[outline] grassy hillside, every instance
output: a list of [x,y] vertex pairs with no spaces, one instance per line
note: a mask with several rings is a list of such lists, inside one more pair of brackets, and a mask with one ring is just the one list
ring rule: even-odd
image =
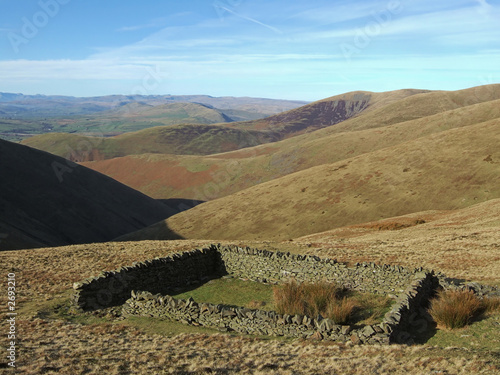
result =
[[101,97],[81,98],[61,96],[28,95],[0,93],[0,138],[15,141],[20,141],[34,135],[57,132],[76,133],[91,135],[110,136],[162,125],[175,125],[184,123],[205,124],[221,123],[259,119],[304,105],[308,102],[298,101],[251,98],[223,97],[219,98],[203,95],[185,95],[181,96],[163,95],[142,96],[138,95],[114,95]]
[[[418,92],[407,90],[371,95],[367,102],[353,107],[338,99],[336,104],[327,99],[322,108],[331,115],[324,117],[309,106],[310,120],[302,122],[286,115],[281,123],[264,123],[262,128],[197,125],[150,129],[109,139],[59,135],[60,139],[45,138],[46,146],[71,154],[71,149],[80,151],[76,159],[97,161],[83,163],[158,198],[185,198],[166,201],[170,209],[100,174],[35,149],[0,141],[0,249],[106,240],[112,230],[127,232],[147,225],[157,215],[171,215],[196,205],[191,209],[119,238],[128,242],[91,243],[30,250],[0,251],[0,271],[5,275],[14,272],[17,280],[16,329],[19,333],[17,370],[25,374],[54,373],[185,373],[410,374],[446,373],[455,374],[498,374],[500,370],[500,311],[485,313],[466,328],[447,331],[420,317],[409,329],[418,334],[416,345],[358,345],[323,341],[241,336],[149,317],[122,317],[118,308],[82,314],[71,309],[72,283],[134,263],[204,246],[214,242],[327,257],[352,264],[367,261],[409,267],[423,267],[444,273],[451,278],[500,286],[500,148],[500,86],[487,86],[456,92]],[[280,141],[218,154],[240,142],[287,129],[292,131]],[[344,121],[323,128],[311,121],[318,117],[323,125],[334,113],[352,116]],[[190,149],[204,149],[209,155],[183,155]],[[136,155],[101,160],[131,149]],[[130,105],[134,111],[150,110],[148,103]],[[7,333],[9,321],[0,320],[0,329]],[[0,304],[7,305],[7,293],[0,294]],[[0,363],[0,374],[7,367],[6,360]],[[180,154],[163,154],[168,148]]]
[[106,241],[118,236],[154,223],[179,211],[177,211],[134,190],[106,176],[53,155],[24,146],[0,140],[0,221],[0,250],[44,246],[55,246],[68,244]]
[[388,260],[395,260],[409,266],[419,264],[424,267],[441,271],[450,277],[461,279],[474,280],[500,286],[498,254],[498,245],[500,238],[500,199],[492,199],[463,209],[444,211],[427,211],[339,228],[295,239],[294,243],[315,248],[315,253],[334,254],[337,259],[352,262],[361,262],[365,261],[382,263]]
[[[82,138],[71,135],[47,134],[26,139],[23,143],[33,147],[78,161],[97,160],[144,153],[188,154],[204,155],[240,149],[271,142],[328,127],[357,116],[368,109],[383,106],[406,97],[420,94],[423,90],[402,90],[385,93],[353,92],[318,101],[265,119],[246,122],[235,122],[225,126],[230,129],[184,126],[173,129],[154,129],[150,132],[139,131],[117,139]],[[214,123],[230,123],[232,119],[219,111],[200,104],[182,103],[154,106],[143,103],[132,103],[111,111],[71,124],[71,129],[76,129],[80,132],[112,134],[114,132],[129,131],[163,125],[170,125],[177,123],[209,124]],[[78,150],[78,144],[86,144],[86,150],[68,155],[67,149]]]
[[251,147],[259,144],[272,142],[278,140],[278,136],[273,133],[235,129],[216,125],[176,125],[178,126],[157,127],[136,132],[128,133],[113,137],[91,137],[74,134],[59,133],[53,134],[44,134],[24,140],[22,144],[42,150],[78,162],[109,159],[127,155],[138,155],[146,153],[171,154],[181,154],[188,155],[193,154],[204,155],[218,153],[241,148]]
[[366,113],[366,112],[415,95],[430,92],[425,90],[408,90],[410,89],[378,93],[361,91],[351,92],[335,96],[311,103],[302,107],[272,116],[264,119],[251,122],[230,124],[229,126],[248,129],[277,131],[285,138],[313,131],[341,123],[349,119]]
[[210,124],[232,122],[232,119],[219,110],[205,105],[194,103],[173,103],[157,105],[154,106],[146,103],[138,102],[134,102],[115,108],[110,111],[101,112],[97,114],[89,115],[84,118],[75,118],[73,122],[65,126],[58,127],[54,127],[54,131],[74,131],[100,135],[117,134],[136,131],[157,126],[175,125],[187,123],[192,124]]
[[[22,337],[18,372],[37,375],[41,372],[74,374],[87,373],[102,373],[104,368],[113,373],[247,373],[287,373],[308,374],[339,373],[354,374],[387,373],[395,374],[406,373],[425,374],[437,372],[487,374],[497,374],[500,367],[498,347],[500,313],[490,314],[468,328],[455,331],[431,330],[427,343],[409,346],[403,345],[357,345],[309,340],[288,340],[223,334],[213,330],[149,318],[117,318],[111,313],[80,315],[72,314],[68,308],[74,282],[141,261],[205,246],[208,241],[152,241],[79,245],[31,250],[0,252],[0,271],[6,274],[14,270],[22,292],[18,294],[17,327]],[[450,223],[439,221],[423,224],[434,237],[442,237],[442,242],[431,241],[432,251],[423,244],[424,237],[417,238],[420,247],[413,247],[411,231],[404,236],[406,230],[373,232],[375,241],[352,242],[347,237],[345,246],[341,239],[327,247],[308,242],[239,242],[235,244],[267,249],[277,249],[294,253],[326,256],[354,262],[372,258],[379,259],[388,264],[401,264],[411,267],[419,267],[423,264],[440,271],[441,259],[435,253],[446,256],[445,261],[454,272],[451,276],[461,279],[465,276],[457,266],[451,267],[453,255],[467,256],[466,275],[481,275],[483,271],[493,275],[492,283],[500,283],[500,262],[492,260],[491,255],[496,256],[499,231],[482,231],[474,236],[466,230],[482,229],[461,225],[459,216],[449,216]],[[399,235],[405,242],[397,242],[394,247],[389,243],[380,243],[377,239],[388,241],[384,236]],[[1,329],[9,329],[5,318],[0,324]],[[6,304],[6,295],[0,297],[0,303]],[[485,214],[489,211],[484,208],[477,214]]]
[[165,226],[186,238],[233,239],[263,239],[286,240],[338,227],[431,209],[454,209],[466,207],[476,203],[500,197],[500,153],[497,147],[500,141],[499,120],[491,120],[483,123],[445,131],[334,163],[318,166],[264,183],[220,199],[208,202],[129,237],[136,239],[153,238],[157,239],[168,238],[168,230],[163,237]]
[[[365,113],[360,116],[330,127],[282,141],[223,154],[200,157],[190,157],[166,155],[140,155],[84,164],[89,167],[108,175],[136,189],[157,198],[180,197],[195,199],[208,200],[228,195],[257,184],[316,166],[340,161],[444,131],[500,118],[500,98],[455,109],[416,119],[385,126],[379,119],[385,117],[383,109]],[[350,128],[367,127],[361,130],[337,132],[338,127]],[[377,124],[377,127],[369,127],[368,124]],[[390,104],[389,109],[394,110]]]

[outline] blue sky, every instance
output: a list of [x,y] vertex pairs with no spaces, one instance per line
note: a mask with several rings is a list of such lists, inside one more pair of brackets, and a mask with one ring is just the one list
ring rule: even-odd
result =
[[248,96],[292,99],[315,100],[354,90],[382,91],[411,88],[452,90],[500,82],[500,0],[457,0],[453,1],[419,0],[349,1],[235,0],[143,1],[111,0],[0,0],[0,91],[83,96],[118,94],[206,94],[216,96]]

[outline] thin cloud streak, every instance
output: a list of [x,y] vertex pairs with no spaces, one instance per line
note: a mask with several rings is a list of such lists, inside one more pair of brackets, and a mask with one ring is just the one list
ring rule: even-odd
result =
[[431,69],[464,70],[474,70],[477,63],[482,62],[481,66],[496,74],[500,73],[500,66],[496,63],[500,58],[500,50],[492,50],[488,53],[476,54],[459,54],[451,56],[394,55],[376,55],[366,56],[352,63],[350,68],[346,69],[344,60],[335,55],[308,55],[294,54],[272,55],[215,55],[207,59],[199,61],[192,61],[189,56],[176,56],[165,58],[132,58],[128,60],[98,59],[74,60],[44,60],[40,61],[26,60],[20,60],[0,61],[0,79],[5,80],[31,79],[35,78],[54,79],[74,79],[78,80],[97,79],[113,80],[128,79],[139,77],[143,74],[145,67],[160,66],[162,71],[179,73],[183,76],[205,74],[208,68],[212,74],[222,77],[241,75],[241,68],[251,69],[255,73],[266,72],[274,74],[285,69],[282,65],[275,65],[285,61],[290,69],[297,72],[312,67],[326,72],[338,69],[345,71],[369,68],[373,70],[402,69],[410,65],[421,66]]
[[283,32],[277,28],[264,23],[250,17],[245,16],[238,13],[226,7],[220,7],[220,8],[236,16],[237,17],[244,19],[262,26],[271,30],[276,33],[281,34],[283,34]]
[[[468,28],[468,32],[473,31],[483,31],[494,32],[498,30],[497,21],[492,19],[491,22],[484,22],[478,23],[477,20],[472,20],[470,16],[470,9],[456,10],[430,13],[400,17],[396,15],[389,21],[383,24],[379,23],[379,30],[375,36],[409,35],[415,38],[416,35],[425,35],[442,34],[444,29],[446,34],[464,34],[464,29]],[[343,38],[356,35],[357,31],[363,31],[368,24],[368,21],[364,27],[351,27],[334,30],[308,33],[302,37],[303,41],[312,40]],[[495,15],[500,16],[500,12],[491,10],[490,13]],[[500,40],[500,35],[496,32],[499,42]]]

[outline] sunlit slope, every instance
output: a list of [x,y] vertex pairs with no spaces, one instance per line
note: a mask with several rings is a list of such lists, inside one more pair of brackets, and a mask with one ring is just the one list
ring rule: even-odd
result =
[[248,122],[228,124],[228,126],[239,128],[258,130],[264,130],[278,132],[284,139],[339,124],[351,118],[355,118],[378,108],[414,95],[430,92],[426,90],[417,90],[407,89],[380,93],[361,91],[351,92],[323,99],[295,109],[259,120]]
[[[479,123],[500,118],[500,100],[493,100],[391,125],[355,131],[333,132],[334,127],[320,130],[274,143],[227,153],[202,157],[195,156],[149,155],[133,156],[84,164],[147,194],[158,198],[181,197],[195,199],[208,200],[228,195],[257,184],[316,166],[340,161],[413,140],[452,129],[469,126]],[[344,123],[353,122],[354,118]]]
[[397,259],[405,264],[413,264],[440,271],[451,277],[481,280],[499,285],[499,262],[498,245],[500,241],[500,199],[493,199],[461,209],[448,211],[427,211],[340,228],[299,238],[293,242],[323,249],[330,249],[340,261],[344,259],[353,262],[369,261],[383,263],[389,259]]
[[278,140],[277,136],[272,133],[236,129],[215,125],[184,125],[156,127],[112,137],[91,137],[65,133],[45,134],[26,139],[23,144],[61,156],[73,161],[79,162],[110,159],[122,156],[148,153],[169,154],[183,154],[187,155],[196,154],[203,155],[223,152],[253,146]]
[[[353,92],[325,99],[261,120],[223,124],[233,121],[220,111],[200,104],[190,103],[179,103],[156,106],[147,105],[143,103],[132,103],[99,115],[85,124],[90,132],[101,129],[101,133],[114,130],[115,125],[127,131],[146,127],[150,128],[113,137],[88,137],[72,134],[45,134],[27,139],[22,143],[78,162],[109,159],[122,156],[150,153],[202,155],[232,151],[272,142],[331,126],[356,116],[368,109],[423,92],[420,90],[400,90],[385,93]],[[160,125],[172,125],[176,123],[189,124],[165,127],[152,127]],[[220,126],[210,126],[198,124],[212,124],[218,122]]]
[[[432,209],[456,209],[500,197],[500,120],[491,120],[483,123],[446,131],[334,163],[315,167],[277,179],[201,205],[191,210],[171,217],[166,223],[171,230],[186,238],[224,239],[269,239],[282,240],[324,231],[338,227]],[[160,223],[129,238],[147,238],[152,235],[160,239],[165,223]]]

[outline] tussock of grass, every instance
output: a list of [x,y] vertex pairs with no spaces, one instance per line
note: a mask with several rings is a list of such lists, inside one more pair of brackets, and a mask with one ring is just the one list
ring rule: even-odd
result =
[[351,320],[353,313],[358,306],[356,302],[347,298],[348,297],[343,297],[341,301],[336,301],[333,303],[328,304],[326,311],[327,316],[334,320],[337,324],[347,324]]
[[346,291],[335,284],[323,282],[315,283],[297,283],[294,279],[282,287],[274,287],[274,293],[275,303],[278,313],[283,314],[300,314],[315,317],[320,314],[331,319],[340,324],[345,324],[352,320],[353,314],[358,305],[355,301],[343,296]]
[[478,315],[483,309],[483,302],[471,291],[468,290],[464,291],[441,291],[436,298],[431,301],[431,305],[429,312],[438,325],[443,326],[449,329],[461,328],[471,323],[472,319]]
[[493,297],[489,298],[487,297],[482,300],[482,307],[485,313],[489,313],[500,312],[500,297]]

